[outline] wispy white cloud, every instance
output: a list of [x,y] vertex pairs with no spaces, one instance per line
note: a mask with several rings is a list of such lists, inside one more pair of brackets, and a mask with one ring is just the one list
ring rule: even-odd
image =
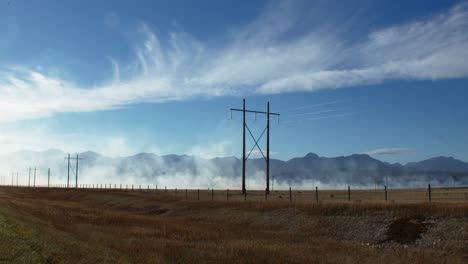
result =
[[433,80],[451,78],[468,77],[468,64],[465,59],[468,55],[468,31],[468,2],[459,4],[446,12],[425,19],[374,31],[367,38],[341,50],[326,48],[322,54],[336,54],[341,58],[340,63],[351,66],[344,68],[339,68],[332,62],[322,61],[324,66],[318,69],[305,69],[270,80],[261,85],[260,92],[271,93],[302,90],[309,91],[328,88],[336,88],[377,83],[393,79],[425,79]]
[[372,156],[379,155],[396,155],[403,154],[412,153],[416,152],[416,150],[411,148],[384,148],[382,149],[378,149],[366,152],[363,154],[374,155]]
[[310,108],[315,108],[315,107],[331,105],[336,104],[341,101],[337,100],[334,100],[336,101],[333,101],[321,103],[314,104],[297,107],[285,109],[280,110],[279,112],[295,112],[299,110]]
[[[323,115],[310,117],[306,119],[292,120],[284,122],[282,122],[283,125],[287,125],[304,123],[305,122],[323,119],[339,118],[351,116],[360,113],[358,112],[344,112],[346,113],[342,113],[330,115]],[[332,112],[330,111],[321,111],[324,112]]]
[[324,109],[326,110],[321,110],[317,111],[304,113],[292,115],[286,116],[288,118],[301,117],[310,115],[314,115],[326,113],[333,112],[340,110],[341,109]]
[[349,113],[344,113],[332,115],[321,116],[315,117],[311,117],[307,119],[309,120],[326,119],[333,118],[344,117],[357,114],[359,112],[347,112]]
[[432,80],[468,77],[468,3],[464,2],[444,12],[426,18],[373,31],[363,39],[347,43],[346,34],[342,37],[321,28],[298,34],[294,34],[301,17],[296,15],[298,11],[285,2],[278,5],[271,5],[254,21],[246,26],[231,31],[226,45],[212,47],[195,39],[187,33],[179,32],[170,33],[163,41],[144,23],[139,23],[139,32],[144,40],[135,47],[135,62],[128,65],[122,65],[114,59],[110,59],[114,78],[97,85],[86,87],[62,78],[41,73],[31,68],[14,66],[0,71],[0,122],[45,117],[62,112],[84,112],[110,109],[140,102],[156,102],[187,99],[200,96],[221,96],[302,91],[311,91],[371,84],[398,79]]

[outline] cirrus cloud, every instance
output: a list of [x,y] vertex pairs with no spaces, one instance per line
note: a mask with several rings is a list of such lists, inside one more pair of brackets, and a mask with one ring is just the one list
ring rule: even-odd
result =
[[412,153],[416,152],[416,150],[411,148],[384,148],[382,149],[378,149],[370,151],[363,153],[365,154],[373,156],[378,155],[396,155],[403,154]]
[[183,32],[171,32],[167,37],[156,35],[150,27],[143,22],[139,23],[138,30],[143,40],[135,46],[135,61],[129,65],[121,65],[115,59],[109,58],[115,78],[93,86],[84,86],[59,77],[46,75],[26,66],[8,66],[0,70],[0,122],[9,122],[24,119],[40,118],[63,112],[83,112],[107,110],[141,102],[159,102],[171,100],[183,100],[201,96],[206,97],[279,93],[299,91],[314,91],[322,89],[332,89],[379,83],[389,80],[433,80],[468,77],[468,20],[468,2],[463,2],[444,12],[422,19],[372,31],[363,38],[350,42],[343,36],[329,32],[326,28],[311,30],[296,35],[292,34],[302,19],[296,15],[297,10],[284,3],[269,6],[256,20],[244,27],[233,31],[226,43],[214,48]]

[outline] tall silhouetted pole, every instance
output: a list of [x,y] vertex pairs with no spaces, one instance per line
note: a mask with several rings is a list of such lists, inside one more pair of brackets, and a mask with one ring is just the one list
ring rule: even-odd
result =
[[70,173],[70,154],[68,154],[68,169],[67,184],[67,188],[69,188]]
[[245,97],[243,100],[243,149],[242,158],[243,156],[242,165],[242,192],[243,194],[246,193],[245,179],[246,165],[245,167],[246,157],[246,137],[245,130],[246,126],[245,113]]
[[78,163],[79,157],[77,153],[76,158],[76,170],[75,177],[76,175],[75,184],[75,188],[78,188]]
[[50,168],[48,168],[48,189],[50,186]]
[[266,153],[266,192],[268,195],[270,191],[269,184],[270,186],[269,167],[270,169],[269,162],[269,152],[270,130],[270,104],[271,103],[267,102],[267,140],[266,138],[267,142],[266,147],[267,148]]
[[70,186],[70,169],[71,161],[72,159],[76,159],[75,174],[75,188],[78,188],[78,160],[81,159],[77,153],[76,158],[71,158],[70,154],[69,153],[67,157],[64,158],[68,160],[68,167],[67,184],[67,188],[71,187]]
[[[246,178],[246,162],[251,154],[255,147],[257,147],[259,151],[262,155],[266,162],[266,193],[269,194],[270,188],[269,189],[270,184],[269,155],[269,144],[270,140],[269,136],[270,128],[270,115],[274,115],[279,116],[279,113],[271,113],[270,108],[269,101],[267,104],[267,112],[251,110],[246,110],[245,103],[245,99],[243,99],[243,109],[237,109],[231,108],[230,111],[238,111],[243,113],[243,141],[242,146],[243,144],[242,163],[242,193],[245,194],[246,192],[246,188],[245,184]],[[258,139],[255,138],[252,133],[246,122],[246,112],[257,114],[266,114],[267,118],[267,125]],[[254,145],[246,157],[246,128],[254,141]],[[265,132],[267,132],[267,142],[266,157],[258,144],[259,141]]]

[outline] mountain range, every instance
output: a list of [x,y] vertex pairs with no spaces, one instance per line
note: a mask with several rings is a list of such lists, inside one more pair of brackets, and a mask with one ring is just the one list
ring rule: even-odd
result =
[[[468,163],[456,159],[452,157],[437,157],[417,162],[413,162],[403,165],[397,163],[393,164],[381,161],[366,154],[354,154],[349,156],[329,157],[321,157],[313,153],[309,153],[303,157],[298,157],[287,160],[270,159],[270,169],[272,181],[279,185],[298,185],[313,184],[367,186],[381,185],[404,186],[432,183],[440,186],[453,185],[468,185]],[[140,153],[129,157],[110,158],[91,151],[80,153],[79,170],[81,182],[108,182],[163,183],[175,186],[192,185],[208,186],[237,185],[242,169],[241,159],[234,157],[220,157],[209,159],[185,155],[157,155],[150,153]],[[67,155],[63,151],[54,149],[40,152],[23,151],[0,156],[0,166],[15,171],[21,168],[23,173],[28,166],[38,167],[42,175],[46,167],[51,168],[56,176],[62,181],[67,177],[67,161],[63,158]],[[251,185],[255,186],[264,184],[265,164],[264,159],[249,159],[246,164],[246,173]],[[72,174],[76,162],[72,159]]]

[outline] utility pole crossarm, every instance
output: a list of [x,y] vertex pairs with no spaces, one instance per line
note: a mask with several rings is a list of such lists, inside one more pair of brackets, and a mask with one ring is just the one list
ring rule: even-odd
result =
[[69,153],[67,157],[64,158],[68,160],[68,171],[67,184],[67,188],[69,188],[70,174],[70,160],[76,160],[75,173],[75,188],[77,188],[78,184],[78,161],[82,159],[83,158],[79,158],[79,156],[77,153],[76,158],[71,157]]
[[[278,116],[278,123],[280,114],[270,112],[270,104],[271,103],[267,102],[267,112],[261,111],[251,110],[247,110],[245,106],[245,97],[243,100],[243,109],[233,108],[230,109],[231,113],[231,120],[232,118],[232,111],[242,112],[243,116],[243,132],[242,143],[243,147],[242,156],[242,194],[246,195],[245,181],[246,175],[246,161],[250,156],[250,155],[256,146],[260,152],[265,160],[266,164],[266,184],[265,195],[268,195],[270,192],[270,115]],[[255,138],[246,123],[246,113],[250,113],[261,114],[265,114],[267,123],[265,128],[262,133],[258,139]],[[246,128],[254,141],[254,145],[246,158]],[[267,135],[266,142],[266,157],[258,143],[262,137],[266,130]]]
[[[245,110],[245,112],[260,114],[269,114],[266,112],[260,111],[250,110]],[[237,111],[242,112],[244,111],[241,109],[232,108],[229,110],[233,111]],[[280,114],[278,113],[269,113],[271,115],[275,115],[280,116]]]

